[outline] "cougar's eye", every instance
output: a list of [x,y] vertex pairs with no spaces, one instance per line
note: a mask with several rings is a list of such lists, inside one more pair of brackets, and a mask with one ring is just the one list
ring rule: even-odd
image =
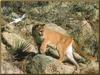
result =
[[42,33],[44,31],[41,30],[40,32]]

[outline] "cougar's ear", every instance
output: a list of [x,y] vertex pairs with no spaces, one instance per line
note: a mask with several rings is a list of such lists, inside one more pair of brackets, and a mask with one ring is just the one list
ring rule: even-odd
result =
[[45,24],[42,24],[42,26],[45,26]]
[[36,30],[37,27],[38,29],[39,25],[36,25],[32,27],[32,30]]
[[44,28],[45,24],[41,24],[41,26],[40,24],[41,28]]

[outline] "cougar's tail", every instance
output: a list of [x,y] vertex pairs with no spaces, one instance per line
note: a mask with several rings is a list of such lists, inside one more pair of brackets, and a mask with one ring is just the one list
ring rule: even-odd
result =
[[73,39],[73,45],[75,49],[76,52],[85,58],[89,60],[97,60],[95,59],[97,58],[90,55],[86,55],[88,54],[84,51],[80,50],[81,47],[77,44],[79,43],[76,43]]

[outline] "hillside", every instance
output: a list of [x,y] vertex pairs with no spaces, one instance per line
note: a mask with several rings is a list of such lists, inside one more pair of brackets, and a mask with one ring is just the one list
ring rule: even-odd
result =
[[[0,20],[1,29],[1,74],[49,74],[78,74],[76,73],[83,74],[99,73],[99,60],[98,62],[99,56],[98,58],[99,54],[98,52],[99,48],[99,0],[89,1],[85,1],[87,0],[81,1],[77,0],[73,1],[68,0],[68,1],[20,1],[1,1],[1,22]],[[80,68],[80,72],[77,72],[74,65],[66,60],[67,58],[65,57],[65,61],[66,62],[62,63],[58,61],[59,55],[59,53],[57,53],[56,49],[50,47],[47,53],[45,54],[40,54],[39,52],[39,48],[38,48],[41,44],[42,42],[40,37],[37,32],[33,32],[33,27],[37,25],[42,25],[44,24],[53,30],[54,30],[64,35],[73,37],[75,41],[76,42],[77,42],[81,50],[85,52],[90,56],[92,56],[96,58],[96,60],[87,60],[81,56],[79,55],[74,51],[74,55],[76,60],[79,64],[81,69]],[[23,16],[24,18],[18,22],[13,21],[18,19],[16,18],[21,18]]]

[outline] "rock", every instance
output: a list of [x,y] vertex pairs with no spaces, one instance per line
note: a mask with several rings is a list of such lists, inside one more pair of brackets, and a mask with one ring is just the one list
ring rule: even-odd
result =
[[5,61],[1,61],[1,74],[24,74],[23,71],[22,71],[14,65],[11,63],[9,63]]
[[7,25],[3,26],[1,30],[4,31],[11,32],[15,32],[15,26],[11,24],[7,23],[9,24],[5,24]]
[[34,56],[30,62],[28,63],[26,67],[27,73],[34,74],[71,74],[75,71],[73,70],[76,68],[71,65],[65,65],[57,60],[49,56],[43,55],[44,54],[39,54],[35,56]]
[[92,62],[82,67],[81,66],[81,70],[80,73],[83,74],[98,74],[99,72],[99,63],[97,62],[92,61]]
[[9,60],[10,59],[10,55],[6,48],[6,44],[5,46],[1,41],[1,59],[2,57],[1,61],[4,60]]
[[11,62],[12,58],[11,60],[11,56],[7,50],[5,45],[1,42],[1,59],[2,57],[1,62],[1,74],[24,74],[22,70],[21,70],[13,64]]
[[6,47],[1,41],[1,54],[7,53],[6,48]]
[[93,51],[97,50],[97,39],[95,33],[92,28],[90,23],[89,23],[85,20],[82,21],[82,26],[80,30],[81,30],[79,37],[79,41],[82,41],[78,43],[82,46],[83,46],[83,51],[84,49],[87,53],[92,54],[94,54],[91,52],[95,52]]
[[[91,26],[90,23],[87,22],[86,20],[84,20],[82,21],[82,33],[83,33],[83,36],[86,36],[88,34],[88,35],[92,35],[93,34],[92,32],[94,31],[93,31]],[[88,33],[89,33],[89,34]]]
[[[6,45],[10,46],[13,50],[11,50],[12,53],[16,51],[16,49],[21,49],[21,47],[23,47],[23,50],[27,51],[27,52],[34,52],[34,53],[38,53],[38,51],[35,49],[34,45],[31,44],[27,42],[26,40],[15,33],[8,33],[8,32],[4,32],[2,33],[2,38],[3,40],[2,41],[4,41]],[[15,51],[12,51],[15,50]],[[24,46],[24,47],[23,47]],[[26,48],[25,47],[26,47]]]

